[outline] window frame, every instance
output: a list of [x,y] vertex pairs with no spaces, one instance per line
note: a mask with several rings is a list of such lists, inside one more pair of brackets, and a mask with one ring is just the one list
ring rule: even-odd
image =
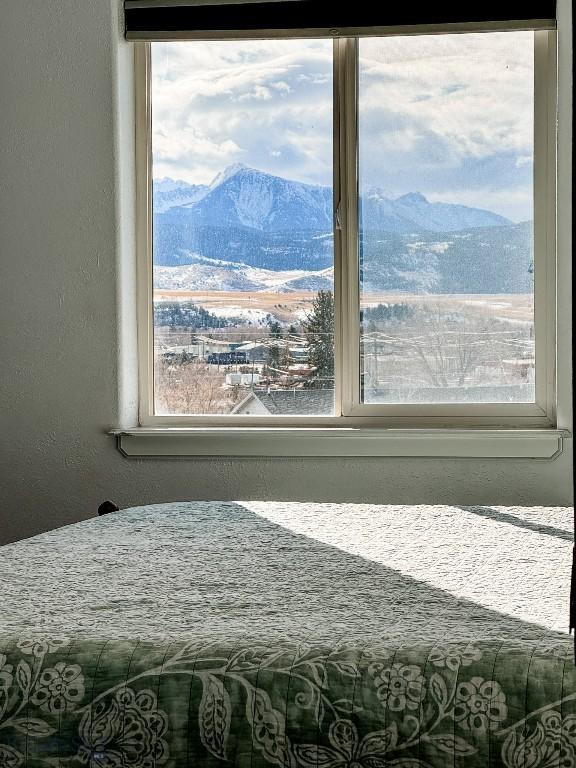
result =
[[[556,31],[534,29],[534,111],[534,294],[536,361],[536,402],[532,404],[364,404],[360,402],[360,332],[358,261],[358,166],[357,162],[358,68],[358,37],[343,37],[334,39],[333,68],[334,184],[335,408],[335,415],[328,416],[161,415],[154,414],[152,235],[151,43],[135,42],[136,150],[136,208],[137,308],[139,389],[139,423],[141,427],[246,428],[255,427],[360,428],[555,428],[556,422],[556,122],[557,113]],[[516,25],[455,30],[447,25],[429,33],[484,32],[518,29]],[[406,30],[386,31],[386,35],[406,35]],[[369,36],[384,36],[381,30],[371,30]],[[277,34],[283,38],[298,38],[296,34]],[[428,34],[419,29],[413,34]]]

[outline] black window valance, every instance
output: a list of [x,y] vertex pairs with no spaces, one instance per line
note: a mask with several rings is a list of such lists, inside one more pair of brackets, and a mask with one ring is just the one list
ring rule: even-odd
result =
[[555,24],[557,0],[484,0],[480,2],[436,2],[420,7],[415,4],[387,3],[362,0],[344,5],[336,3],[329,4],[322,0],[182,0],[125,0],[125,26],[127,39],[166,39],[184,37],[203,39],[234,37],[266,37],[284,32],[306,36],[329,36],[367,34],[376,29],[419,27],[433,25],[495,25],[512,23],[519,28],[552,28]]

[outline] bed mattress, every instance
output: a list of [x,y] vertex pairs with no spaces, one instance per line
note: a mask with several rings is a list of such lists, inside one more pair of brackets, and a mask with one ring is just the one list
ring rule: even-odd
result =
[[437,768],[448,765],[518,768],[570,768],[576,764],[576,673],[567,626],[572,510],[555,508],[452,507],[250,502],[190,502],[138,507],[64,528],[0,548],[0,767],[80,766],[101,767],[281,766],[285,768]]

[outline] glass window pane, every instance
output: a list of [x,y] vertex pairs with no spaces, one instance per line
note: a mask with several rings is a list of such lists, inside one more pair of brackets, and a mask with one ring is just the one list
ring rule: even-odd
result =
[[359,40],[359,203],[361,396],[364,403],[466,403],[533,402],[535,397],[534,298],[533,274],[534,38],[532,31],[372,38]]
[[333,414],[334,407],[332,131],[332,42],[327,40],[279,40],[271,41],[184,42],[152,43],[153,258],[155,414],[183,414],[298,415]]

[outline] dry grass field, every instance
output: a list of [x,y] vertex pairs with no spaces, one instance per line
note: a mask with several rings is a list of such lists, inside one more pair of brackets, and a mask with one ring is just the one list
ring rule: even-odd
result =
[[[457,311],[472,315],[524,322],[531,322],[533,318],[533,297],[529,294],[458,294],[454,295],[438,294],[421,295],[391,292],[363,294],[362,307],[376,306],[380,303],[386,304],[405,303],[413,306],[426,307],[444,312]],[[316,293],[304,291],[292,293],[216,291],[157,290],[153,292],[155,300],[187,300],[210,311],[231,307],[239,307],[269,313],[285,324],[303,319],[303,315],[309,311]]]

